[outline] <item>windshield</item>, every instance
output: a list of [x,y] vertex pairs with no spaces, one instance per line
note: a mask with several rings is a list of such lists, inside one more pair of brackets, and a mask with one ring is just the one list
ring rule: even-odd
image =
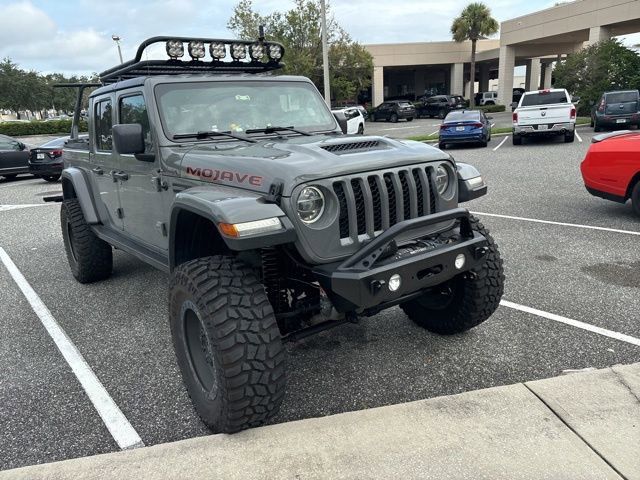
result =
[[155,90],[159,111],[165,133],[170,139],[175,135],[210,131],[229,132],[242,132],[253,129],[261,129],[278,126],[283,127],[292,127],[305,131],[315,131],[332,130],[336,128],[336,122],[323,100],[314,88],[306,82],[276,81],[236,81],[227,81],[159,84]]
[[564,91],[557,91],[555,92],[533,93],[527,94],[523,97],[521,106],[535,106],[553,104],[564,103],[568,103],[567,97]]

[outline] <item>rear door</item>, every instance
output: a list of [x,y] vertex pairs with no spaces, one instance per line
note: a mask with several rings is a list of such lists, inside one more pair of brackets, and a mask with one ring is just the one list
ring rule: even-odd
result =
[[638,112],[638,91],[630,91],[628,92],[613,92],[605,94],[605,115],[630,115]]

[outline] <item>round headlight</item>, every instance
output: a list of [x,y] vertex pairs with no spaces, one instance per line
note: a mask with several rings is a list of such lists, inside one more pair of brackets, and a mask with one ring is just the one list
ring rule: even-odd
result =
[[315,187],[305,187],[299,194],[297,202],[297,211],[300,218],[303,222],[308,224],[313,223],[320,218],[324,210],[324,197],[321,191]]
[[437,191],[439,195],[443,195],[448,188],[450,180],[450,174],[448,169],[441,164],[436,170],[435,180]]

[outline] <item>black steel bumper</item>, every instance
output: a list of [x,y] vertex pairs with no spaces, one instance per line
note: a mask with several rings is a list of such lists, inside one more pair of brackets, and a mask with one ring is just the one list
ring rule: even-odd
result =
[[[460,208],[398,223],[384,232],[343,263],[319,266],[314,271],[321,285],[331,299],[334,306],[339,312],[378,310],[400,303],[420,294],[422,290],[442,283],[477,266],[482,261],[488,250],[485,237],[472,230],[468,210]],[[395,240],[403,233],[455,219],[459,220],[459,227],[455,227],[455,236],[440,234],[438,238],[417,240],[407,245],[397,246]],[[389,286],[390,277],[397,274],[402,281],[397,291],[392,291]],[[464,267],[456,268],[455,263],[456,257],[463,253],[465,257]]]

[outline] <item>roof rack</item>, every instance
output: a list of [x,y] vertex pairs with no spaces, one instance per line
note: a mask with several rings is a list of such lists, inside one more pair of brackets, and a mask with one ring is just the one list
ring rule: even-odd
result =
[[[142,76],[163,75],[173,75],[189,73],[228,73],[232,72],[253,73],[266,72],[280,68],[284,65],[281,61],[284,54],[284,48],[282,44],[264,40],[263,30],[261,26],[260,31],[260,37],[254,41],[161,36],[149,38],[141,43],[133,60],[125,62],[99,74],[100,79],[103,84],[109,84],[124,80]],[[156,43],[164,43],[169,60],[142,60],[145,49]],[[189,61],[181,60],[185,53],[185,42],[187,46],[186,50],[191,58]],[[207,45],[211,60],[205,60]],[[232,60],[225,60],[228,56]]]
[[61,83],[59,84],[54,84],[52,88],[78,88],[76,99],[75,106],[70,135],[70,140],[74,140],[78,138],[79,134],[79,129],[80,113],[82,106],[82,100],[85,89],[101,87],[103,85],[99,83]]

